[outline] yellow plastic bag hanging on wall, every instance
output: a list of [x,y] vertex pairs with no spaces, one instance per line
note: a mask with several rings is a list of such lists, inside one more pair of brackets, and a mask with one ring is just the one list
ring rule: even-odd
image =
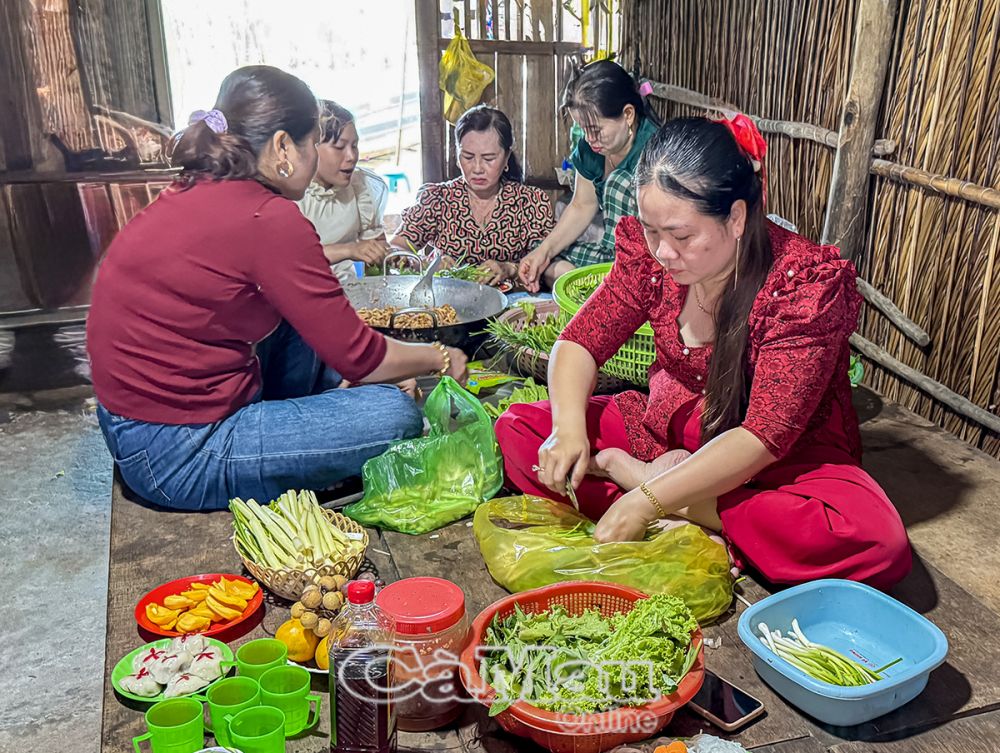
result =
[[465,111],[479,103],[484,90],[495,78],[494,71],[476,59],[467,40],[456,25],[453,38],[444,52],[439,65],[439,85],[444,94],[444,114],[447,120],[454,124]]
[[475,514],[473,530],[489,572],[500,585],[515,593],[565,581],[584,580],[610,582],[632,587],[649,594],[666,593],[683,599],[698,621],[703,624],[719,616],[729,608],[733,598],[733,581],[727,552],[723,545],[710,539],[698,526],[686,525],[648,534],[644,541],[597,543],[593,537],[594,523],[567,505],[532,496],[496,498],[479,506]]

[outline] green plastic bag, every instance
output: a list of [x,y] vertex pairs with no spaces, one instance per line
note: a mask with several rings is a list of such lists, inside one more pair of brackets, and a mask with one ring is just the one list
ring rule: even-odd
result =
[[640,542],[596,543],[592,536],[594,523],[567,505],[532,496],[496,498],[478,508],[474,520],[474,533],[489,571],[498,583],[514,593],[565,581],[584,580],[612,582],[636,588],[648,594],[661,593],[674,595],[683,599],[699,622],[707,623],[727,610],[733,599],[733,580],[725,546],[709,538],[698,526],[685,525],[652,534]]
[[449,377],[444,377],[427,398],[424,411],[430,425],[429,436],[396,442],[384,454],[366,462],[362,471],[365,493],[363,500],[344,508],[343,513],[361,524],[412,534],[420,534],[435,530],[471,514],[481,502],[496,493],[502,485],[501,459],[490,418],[478,400]]

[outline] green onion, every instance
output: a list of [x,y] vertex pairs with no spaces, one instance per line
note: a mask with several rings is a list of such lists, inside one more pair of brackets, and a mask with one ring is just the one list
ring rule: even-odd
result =
[[512,350],[531,350],[541,353],[549,353],[568,322],[569,317],[561,313],[554,313],[543,319],[537,317],[534,305],[527,303],[519,304],[524,314],[523,323],[516,325],[504,320],[498,319],[491,321],[485,330],[505,348]]
[[834,685],[845,687],[865,686],[883,679],[883,672],[903,660],[901,657],[876,670],[872,670],[826,646],[808,640],[798,624],[797,620],[793,618],[788,636],[784,636],[777,630],[771,632],[765,623],[758,623],[758,629],[761,634],[760,640],[781,658],[815,679]]

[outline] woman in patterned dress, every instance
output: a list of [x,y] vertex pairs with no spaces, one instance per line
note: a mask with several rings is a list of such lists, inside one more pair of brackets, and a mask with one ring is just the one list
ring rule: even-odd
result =
[[[793,583],[826,577],[849,578],[887,589],[909,572],[911,553],[900,517],[878,484],[860,466],[860,436],[848,378],[849,336],[856,326],[860,303],[854,266],[830,246],[820,246],[767,221],[763,205],[763,140],[750,119],[738,115],[732,122],[692,118],[669,121],[650,141],[637,168],[638,217],[625,217],[617,227],[615,267],[565,330],[553,351],[549,374],[551,402],[513,406],[495,426],[510,481],[523,490],[563,500],[567,482],[574,484],[583,511],[599,521],[594,536],[603,541],[638,540],[655,519],[685,519],[722,533],[738,565],[748,563],[773,582]],[[598,368],[647,320],[655,331],[656,359],[650,370],[649,395],[629,391],[611,398],[591,396]]]
[[497,285],[517,276],[517,262],[552,230],[554,222],[549,198],[542,190],[524,185],[522,170],[513,150],[514,142],[511,123],[504,112],[482,104],[465,112],[456,125],[457,161],[463,177],[442,183],[424,185],[418,193],[417,203],[403,212],[401,224],[391,241],[392,245],[400,249],[421,248],[428,244],[445,254],[452,264],[459,260],[480,265],[488,272],[487,284]]
[[[615,253],[615,230],[619,218],[636,214],[634,181],[635,169],[642,150],[659,125],[657,117],[646,104],[632,77],[616,62],[601,60],[587,65],[567,84],[563,97],[562,108],[583,128],[584,138],[579,140],[571,156],[571,161],[576,171],[575,187],[571,200],[552,233],[519,264],[518,277],[529,291],[538,292],[542,281],[550,288],[560,275],[574,268],[613,260]],[[599,242],[579,241],[599,210],[603,212],[604,234]]]

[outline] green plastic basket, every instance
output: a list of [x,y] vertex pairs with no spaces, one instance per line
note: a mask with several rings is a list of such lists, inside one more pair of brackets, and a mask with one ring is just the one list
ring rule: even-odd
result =
[[[637,385],[648,385],[648,369],[655,359],[655,342],[651,325],[647,321],[636,332],[602,368],[604,373]],[[558,278],[553,289],[553,296],[562,311],[573,316],[613,267],[611,262],[575,268]]]

